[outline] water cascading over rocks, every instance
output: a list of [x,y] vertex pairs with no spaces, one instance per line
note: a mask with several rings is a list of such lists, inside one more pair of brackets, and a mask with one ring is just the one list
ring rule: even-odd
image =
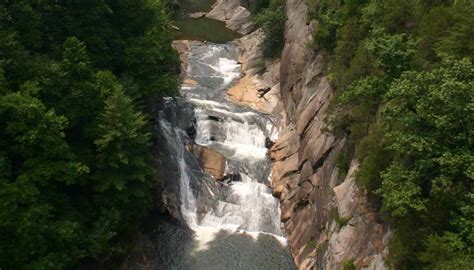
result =
[[[240,75],[240,66],[237,62],[236,48],[229,44],[206,44],[198,42],[190,42],[187,63],[186,78],[181,90],[182,98],[167,98],[157,108],[157,125],[156,129],[161,149],[160,168],[167,168],[161,177],[165,181],[164,202],[170,212],[192,230],[190,236],[181,238],[175,242],[168,242],[164,247],[165,237],[178,234],[170,231],[181,229],[171,226],[154,234],[153,241],[158,249],[182,250],[179,259],[169,261],[157,260],[156,267],[166,267],[166,269],[293,269],[294,267],[281,227],[279,205],[278,199],[272,196],[270,185],[271,164],[265,144],[266,138],[277,138],[276,129],[268,116],[228,102],[225,91]],[[222,154],[226,160],[225,173],[227,180],[232,179],[239,181],[225,182],[217,182],[202,170],[197,159],[190,150],[193,144],[211,149]]]

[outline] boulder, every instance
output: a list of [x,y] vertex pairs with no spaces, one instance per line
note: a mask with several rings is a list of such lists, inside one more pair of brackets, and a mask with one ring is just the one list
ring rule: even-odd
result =
[[190,146],[190,150],[199,162],[201,167],[204,171],[208,173],[216,180],[221,180],[224,178],[224,174],[226,165],[226,160],[224,156],[218,152],[208,147],[194,144]]
[[189,14],[190,17],[193,18],[201,18],[206,16],[208,14],[205,12],[197,12]]
[[[265,82],[260,80],[254,76],[246,76],[241,79],[233,86],[227,91],[230,101],[241,105],[246,106],[258,111],[271,114],[276,109],[279,102],[279,98],[278,91],[279,93],[278,84],[273,87],[265,86],[267,84]],[[261,92],[258,91],[261,89],[268,89],[264,96],[261,96]]]
[[240,5],[240,0],[217,0],[212,9],[206,16],[217,20],[224,21],[227,27],[241,34],[245,35],[249,33],[253,30],[253,25],[251,19],[251,14],[247,9]]

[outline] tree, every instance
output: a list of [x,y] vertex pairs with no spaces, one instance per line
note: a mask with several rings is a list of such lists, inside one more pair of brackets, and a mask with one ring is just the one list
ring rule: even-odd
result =
[[[473,244],[472,208],[468,206],[472,201],[472,187],[474,158],[473,154],[474,146],[472,140],[474,133],[474,109],[471,104],[474,97],[474,67],[469,59],[457,60],[446,58],[441,66],[431,71],[416,72],[412,71],[404,73],[401,78],[393,82],[386,96],[386,102],[383,108],[386,126],[385,135],[386,148],[394,155],[388,167],[382,174],[382,186],[377,192],[383,199],[383,208],[401,223],[415,220],[424,231],[419,237],[425,240],[425,251],[421,250],[420,257],[422,262],[437,267],[467,263],[472,267],[474,262],[470,248]],[[402,235],[402,241],[414,241]]]
[[64,117],[56,115],[54,111],[46,109],[44,105],[36,98],[28,94],[38,92],[32,84],[22,86],[22,91],[5,95],[0,98],[0,151],[1,166],[0,171],[0,195],[2,199],[0,206],[0,229],[3,233],[0,237],[0,264],[7,268],[22,268],[29,264],[29,268],[45,269],[62,265],[70,260],[66,254],[72,255],[79,242],[77,221],[73,213],[65,216],[61,209],[67,209],[70,202],[62,194],[68,187],[76,183],[79,177],[88,172],[88,168],[75,160],[64,139],[64,129],[68,121]]
[[[149,166],[148,167],[149,156],[145,154],[150,147],[150,133],[146,132],[146,121],[143,114],[135,110],[131,99],[124,94],[123,89],[118,87],[113,89],[110,95],[105,102],[105,110],[100,116],[98,122],[98,137],[95,141],[98,153],[97,168],[95,187],[97,191],[102,192],[108,190],[113,190],[117,193],[133,192],[134,186],[149,186],[147,180],[151,173]],[[132,196],[144,197],[143,192],[133,194],[127,194],[127,196]]]
[[110,269],[116,266],[110,263],[130,248],[130,242],[122,240],[136,232],[139,219],[147,210],[151,200],[151,186],[155,185],[149,160],[150,152],[150,134],[146,133],[150,112],[142,105],[143,113],[137,113],[130,96],[138,97],[141,104],[150,104],[153,97],[167,93],[176,93],[178,85],[175,76],[179,62],[176,52],[172,49],[169,22],[161,1],[150,0],[136,1],[28,1],[20,0],[0,2],[0,232],[0,267],[7,269],[73,269],[84,264],[106,264]]
[[284,26],[287,18],[286,15],[285,8],[282,1],[278,0],[271,0],[268,8],[263,9],[254,19],[257,26],[262,28],[264,33],[264,39],[261,46],[263,53],[264,57],[272,58],[278,56],[281,52],[283,48],[284,44]]

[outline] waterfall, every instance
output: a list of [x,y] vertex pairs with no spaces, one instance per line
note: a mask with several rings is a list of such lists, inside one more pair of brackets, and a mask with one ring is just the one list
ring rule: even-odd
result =
[[[254,256],[272,257],[269,269],[293,269],[286,241],[281,229],[279,202],[272,194],[268,186],[271,172],[271,163],[265,147],[265,138],[277,136],[272,120],[268,116],[231,103],[227,99],[225,91],[240,75],[240,66],[237,62],[237,52],[233,45],[226,44],[192,44],[190,51],[187,74],[189,78],[198,83],[181,87],[182,98],[166,100],[164,106],[159,111],[158,131],[162,141],[162,161],[167,167],[166,184],[168,189],[178,191],[179,207],[183,221],[193,232],[192,243],[187,246],[184,257],[176,263],[181,266],[166,266],[172,269],[233,269],[223,266],[230,262],[219,257],[219,252],[231,252],[248,258],[247,267],[238,269],[252,269],[261,263]],[[196,159],[188,150],[188,145],[192,142],[208,147],[224,155],[227,161],[225,170],[228,175],[240,175],[228,185],[219,183],[203,173]],[[193,140],[187,134],[187,130],[194,130]],[[220,246],[219,250],[212,249],[216,244]],[[248,237],[254,239],[250,243]]]

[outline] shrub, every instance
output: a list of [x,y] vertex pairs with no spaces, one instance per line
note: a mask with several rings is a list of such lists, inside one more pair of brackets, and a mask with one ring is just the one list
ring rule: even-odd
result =
[[264,33],[264,39],[261,47],[263,52],[264,57],[269,58],[273,58],[279,56],[283,48],[284,44],[284,25],[287,18],[284,7],[283,2],[279,0],[272,0],[268,8],[265,8],[264,10],[254,17],[254,21],[257,26],[262,28]]

